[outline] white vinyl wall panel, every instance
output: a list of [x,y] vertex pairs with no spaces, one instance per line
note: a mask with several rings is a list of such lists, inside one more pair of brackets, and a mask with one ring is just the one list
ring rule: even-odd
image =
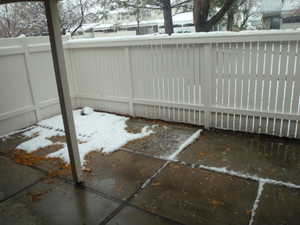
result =
[[0,115],[6,113],[20,109],[33,104],[32,102],[31,95],[28,83],[25,64],[23,55],[10,55],[8,56],[0,56],[0,69],[1,67],[0,75],[1,79],[0,84],[0,94],[1,98],[0,105]]
[[36,93],[39,93],[35,96],[37,96],[37,100],[39,103],[42,102],[52,99],[57,99],[58,97],[57,91],[54,71],[51,53],[47,51],[43,52],[32,53],[30,59],[32,63],[31,64],[31,76],[33,88]]

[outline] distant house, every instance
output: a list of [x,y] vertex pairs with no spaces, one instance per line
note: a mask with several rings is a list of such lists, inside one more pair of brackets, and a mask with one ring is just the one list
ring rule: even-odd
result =
[[293,29],[300,28],[300,1],[288,0],[263,0],[262,5],[262,18],[263,28],[266,29]]
[[280,29],[281,19],[281,12],[283,5],[284,0],[263,0],[262,3],[262,14],[263,14],[262,18],[263,28],[266,29]]
[[[286,1],[283,7],[281,15],[282,17],[281,29],[295,29],[300,28],[300,1],[293,1],[293,2]],[[288,4],[289,2],[290,4]],[[292,2],[293,4],[291,4]]]

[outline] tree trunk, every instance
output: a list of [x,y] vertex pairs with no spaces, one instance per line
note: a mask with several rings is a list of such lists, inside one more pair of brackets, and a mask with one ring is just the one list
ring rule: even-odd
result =
[[234,12],[231,10],[229,10],[227,14],[227,31],[233,31],[234,19]]
[[210,2],[207,0],[194,0],[194,7],[193,12],[195,28],[196,32],[207,32],[211,29],[208,26],[207,22],[210,5]]
[[137,13],[136,18],[137,24],[136,35],[140,35],[140,10],[141,9],[137,8]]
[[164,19],[165,33],[168,33],[166,34],[171,35],[173,33],[174,33],[173,25],[172,14],[172,10],[170,0],[163,0],[163,11]]
[[7,37],[12,37],[11,32],[11,26],[10,22],[9,13],[8,7],[9,6],[5,5],[6,18],[7,28]]

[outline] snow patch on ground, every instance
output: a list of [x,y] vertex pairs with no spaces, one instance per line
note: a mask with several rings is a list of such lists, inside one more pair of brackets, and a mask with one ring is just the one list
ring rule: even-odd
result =
[[[133,134],[129,133],[125,130],[126,124],[120,123],[112,127],[108,130],[103,129],[103,131],[95,134],[84,143],[79,144],[79,153],[82,165],[84,165],[84,157],[90,152],[95,150],[100,151],[104,153],[110,153],[120,148],[124,145],[131,141],[142,138],[148,136],[153,133],[150,127],[146,126],[142,129],[140,133]],[[58,157],[62,159],[69,164],[70,161],[68,153],[67,146],[64,147],[64,148],[57,151],[48,155],[48,157],[52,158],[56,158]]]
[[49,146],[53,144],[53,142],[41,136],[38,136],[17,146],[17,149],[23,150],[29,153],[31,153],[37,150],[38,149],[43,148]]
[[32,137],[31,139],[22,143],[17,146],[17,149],[23,150],[29,153],[31,153],[41,148],[43,148],[52,145],[53,143],[52,141],[47,138],[49,138],[55,136],[64,136],[64,133],[59,131],[47,129],[42,127],[35,127],[23,133],[22,135],[26,137]]
[[253,206],[251,213],[251,218],[249,222],[249,225],[252,225],[253,224],[256,212],[257,209],[259,204],[260,198],[262,194],[264,187],[265,182],[261,181],[260,183],[259,181],[259,185],[256,198],[254,203]]
[[94,109],[90,107],[86,107],[88,106],[84,107],[81,111],[81,115],[89,115],[93,113],[94,111]]
[[[105,153],[110,153],[117,150],[128,142],[148,136],[154,133],[152,127],[146,126],[142,129],[140,133],[130,133],[126,131],[126,121],[130,118],[107,113],[95,112],[85,116],[81,115],[81,110],[77,110],[73,112],[75,127],[77,134],[77,138],[79,142],[79,153],[82,166],[84,166],[84,159],[85,155],[92,151],[101,151]],[[39,149],[39,148],[48,146],[55,143],[48,139],[53,136],[64,136],[64,130],[62,116],[60,115],[39,122],[37,127],[23,133],[24,136],[33,137],[32,139],[21,144],[16,147],[30,153]],[[48,157],[52,157],[54,158],[58,157],[68,163],[70,163],[67,146],[64,142],[64,147],[57,151],[48,155]]]
[[[255,175],[247,174],[248,173],[243,173],[227,169],[226,167],[214,167],[202,165],[195,165],[195,164],[190,167],[194,168],[198,168],[205,169],[211,171],[225,174],[233,176],[239,177],[256,181],[264,183],[278,185],[287,187],[291,188],[295,188],[300,189],[300,185],[295,184],[288,182],[281,181],[267,178],[262,178]],[[173,160],[176,162],[178,162],[178,160]],[[185,164],[185,162],[180,162],[183,164]]]
[[182,151],[189,145],[194,142],[197,138],[199,138],[200,135],[202,130],[199,130],[197,131],[192,135],[184,142],[182,143],[174,153],[167,158],[168,160],[172,160],[176,159],[177,155]]

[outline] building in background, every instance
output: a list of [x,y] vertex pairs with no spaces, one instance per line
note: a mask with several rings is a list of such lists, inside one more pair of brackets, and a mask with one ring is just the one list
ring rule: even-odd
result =
[[[148,19],[142,20],[138,22],[132,16],[126,17],[125,14],[121,17],[117,16],[112,17],[100,23],[84,24],[78,31],[79,34],[88,33],[95,33],[96,36],[102,36],[123,35],[135,35],[138,28],[140,35],[146,34],[159,33],[164,33],[164,21],[161,15],[157,14],[153,15],[149,15]],[[174,29],[175,33],[187,33],[194,32],[195,30],[193,22],[193,12],[185,12],[187,13],[182,13],[174,15],[173,18]],[[87,37],[92,35],[86,34]],[[216,29],[219,30],[218,26]]]
[[281,14],[282,18],[281,29],[299,29],[300,27],[300,0],[298,1],[288,1],[286,0],[283,6],[282,12]]
[[261,11],[262,15],[263,29],[295,29],[300,28],[300,1],[294,0],[263,0],[262,3],[262,9]]

